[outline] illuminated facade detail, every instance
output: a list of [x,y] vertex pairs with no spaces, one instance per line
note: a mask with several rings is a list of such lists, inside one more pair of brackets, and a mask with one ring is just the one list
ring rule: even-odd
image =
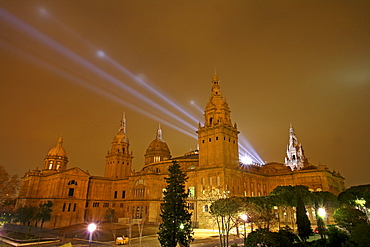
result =
[[294,127],[293,129],[292,124],[290,124],[289,139],[289,144],[288,144],[286,153],[285,164],[291,168],[292,170],[297,169],[301,169],[305,166],[308,165],[308,161],[305,156],[304,153],[301,143],[298,143],[298,140],[295,134]]
[[157,131],[156,137],[150,144],[146,151],[145,158],[145,166],[149,164],[167,160],[171,159],[171,155],[170,150],[167,144],[162,138],[162,132],[161,127],[159,124]]
[[[204,123],[198,125],[198,144],[199,150],[188,152],[179,157],[172,157],[169,147],[163,139],[161,126],[158,126],[155,139],[151,141],[146,151],[143,167],[140,171],[136,172],[131,169],[133,157],[126,133],[126,117],[122,117],[118,132],[114,137],[107,155],[104,176],[93,176],[77,167],[67,168],[68,159],[65,151],[62,146],[63,138],[59,138],[57,146],[49,151],[45,159],[43,171],[37,169],[27,172],[23,178],[21,183],[17,207],[25,205],[37,206],[41,203],[50,200],[54,203],[51,221],[45,223],[45,227],[54,228],[91,221],[103,221],[105,212],[109,208],[114,209],[118,218],[129,220],[143,218],[146,223],[159,224],[163,194],[166,183],[164,178],[168,176],[168,168],[175,160],[186,173],[189,178],[186,184],[186,188],[189,193],[188,204],[193,215],[192,219],[194,226],[202,228],[217,228],[209,215],[209,207],[212,201],[222,198],[233,196],[266,196],[276,187],[280,185],[304,185],[313,191],[328,191],[338,194],[345,189],[343,177],[337,172],[329,170],[326,166],[309,164],[304,156],[302,147],[298,142],[291,126],[286,163],[269,162],[263,165],[246,164],[240,165],[238,158],[238,131],[236,125],[231,122],[229,106],[222,96],[218,78],[216,72],[211,82],[211,97],[204,110]],[[304,163],[287,163],[295,160]],[[291,216],[288,211],[287,220]],[[297,164],[292,167],[288,164]]]
[[[217,77],[216,71],[212,80],[211,96],[204,112],[204,122],[203,127],[199,122],[198,131],[199,163],[201,167],[222,167],[226,166],[231,168],[235,168],[239,166],[238,136],[239,132],[237,129],[236,124],[232,125],[228,103],[223,99],[220,88],[218,76]],[[228,156],[223,154],[228,153]]]
[[114,138],[112,142],[111,150],[107,154],[106,158],[105,177],[113,179],[119,179],[127,177],[131,174],[131,166],[133,157],[133,153],[130,150],[130,146],[129,141],[126,135],[126,119],[124,114],[122,118],[118,132]]
[[68,159],[67,154],[65,150],[62,145],[63,143],[63,138],[64,137],[60,136],[57,143],[56,147],[52,148],[48,153],[44,160],[44,171],[47,170],[53,170],[64,171],[66,168],[68,163]]

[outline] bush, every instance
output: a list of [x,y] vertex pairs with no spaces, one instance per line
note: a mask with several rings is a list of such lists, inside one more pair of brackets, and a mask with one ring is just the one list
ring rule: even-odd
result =
[[281,247],[288,247],[293,246],[294,241],[297,237],[298,236],[293,237],[290,232],[286,230],[281,230],[277,233],[278,232],[270,232],[269,230],[265,229],[259,229],[249,234],[246,240],[246,246],[252,246],[254,247],[258,245],[256,244],[263,244],[268,246]]
[[327,237],[328,235],[328,240],[329,242],[328,247],[332,247],[341,246],[341,245],[349,240],[349,235],[345,231],[340,229],[337,227],[333,226],[329,226],[328,230],[326,232]]

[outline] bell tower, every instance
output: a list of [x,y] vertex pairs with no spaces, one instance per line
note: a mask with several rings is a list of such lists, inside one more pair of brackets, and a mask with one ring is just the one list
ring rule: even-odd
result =
[[236,168],[239,164],[238,139],[238,132],[236,124],[233,125],[230,118],[230,111],[227,101],[223,99],[220,88],[219,81],[216,71],[215,72],[212,80],[211,95],[210,99],[206,107],[204,113],[204,122],[203,127],[199,122],[198,130],[199,162],[199,166],[204,168],[209,167],[225,167]]
[[121,179],[127,177],[131,172],[133,153],[129,151],[130,145],[126,135],[126,122],[125,113],[123,115],[118,132],[114,138],[113,138],[111,150],[107,152],[106,158],[105,177],[113,179]]

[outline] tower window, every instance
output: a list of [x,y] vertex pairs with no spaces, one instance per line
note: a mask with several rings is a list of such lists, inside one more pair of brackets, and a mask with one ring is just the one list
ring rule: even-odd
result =
[[211,138],[209,138],[209,142],[211,142]]
[[204,140],[202,140],[202,143],[204,143]]
[[218,140],[218,137],[216,137],[216,140]]
[[195,197],[195,188],[196,187],[193,186],[189,187],[188,192],[188,197],[192,197],[190,198]]
[[125,191],[122,191],[122,198],[125,198]]
[[118,191],[115,191],[114,194],[114,199],[116,199],[118,194]]
[[74,188],[69,188],[68,196],[74,196]]
[[64,203],[62,208],[62,212],[65,212],[66,203]]

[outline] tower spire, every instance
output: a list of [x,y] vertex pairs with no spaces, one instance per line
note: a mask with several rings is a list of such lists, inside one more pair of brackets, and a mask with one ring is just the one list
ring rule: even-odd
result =
[[287,147],[287,151],[286,153],[287,155],[285,159],[285,164],[291,168],[292,170],[297,169],[302,169],[308,162],[304,154],[302,144],[299,143],[297,138],[295,134],[294,127],[293,129],[292,123],[290,123],[289,138],[289,143]]
[[158,140],[162,140],[162,132],[161,128],[160,123],[159,123],[157,131],[156,139]]
[[214,68],[214,75],[212,81],[214,83],[218,83],[219,81],[217,74],[216,68]]
[[121,140],[127,140],[126,135],[126,122],[125,111],[122,116],[122,118],[120,122],[120,125],[117,136],[115,137],[118,137],[119,136]]

